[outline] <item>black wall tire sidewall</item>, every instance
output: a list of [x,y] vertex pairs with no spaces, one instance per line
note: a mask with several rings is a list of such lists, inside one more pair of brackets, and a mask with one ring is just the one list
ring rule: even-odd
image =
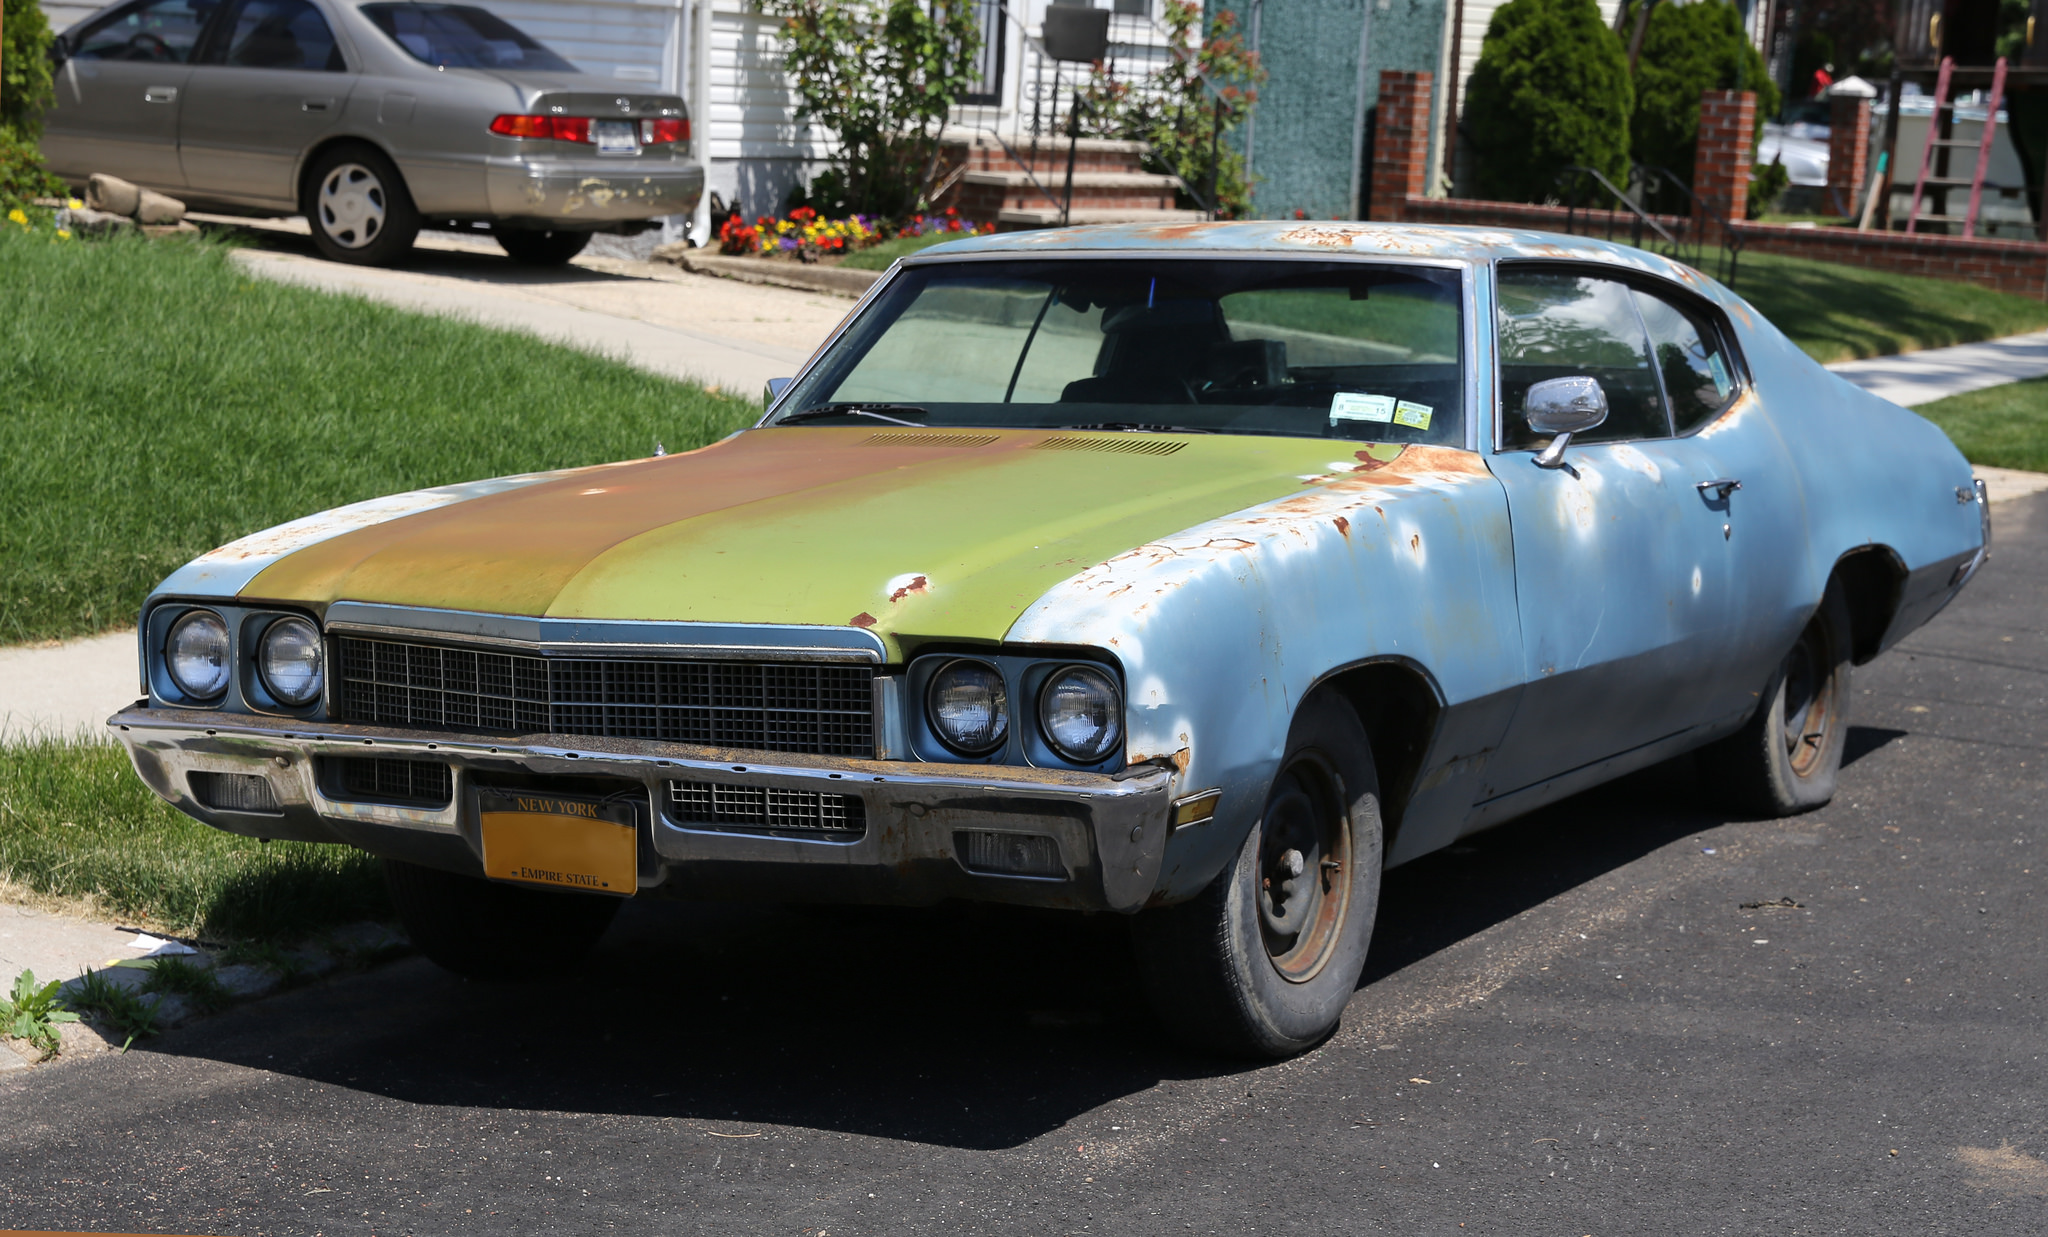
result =
[[1250,830],[1235,859],[1200,896],[1183,905],[1142,913],[1132,925],[1146,985],[1167,1028],[1196,1047],[1236,1056],[1287,1057],[1316,1046],[1335,1030],[1363,969],[1377,910],[1384,843],[1376,774],[1367,737],[1354,711],[1345,701],[1326,693],[1307,700],[1297,713],[1279,769],[1285,769],[1304,748],[1314,747],[1342,778],[1347,806],[1352,856],[1344,874],[1350,883],[1346,917],[1327,963],[1307,982],[1290,982],[1275,969],[1262,938],[1257,901],[1261,825]]
[[1826,805],[1834,797],[1847,736],[1853,681],[1852,629],[1846,594],[1839,582],[1832,581],[1811,622],[1825,631],[1830,657],[1828,680],[1832,706],[1816,761],[1803,777],[1794,769],[1785,744],[1784,697],[1787,687],[1787,660],[1782,658],[1763,692],[1758,711],[1740,731],[1703,749],[1699,762],[1702,774],[1734,806],[1763,818],[1786,817]]
[[556,974],[580,961],[598,942],[623,902],[622,898],[516,886],[386,858],[384,864],[387,890],[412,943],[428,958],[445,969],[469,978],[496,980],[536,979]]
[[508,228],[493,228],[493,236],[511,259],[524,265],[539,266],[555,266],[568,263],[586,247],[592,233],[585,231],[524,230]]
[[[301,186],[301,212],[306,219],[316,248],[326,259],[350,264],[378,266],[394,264],[409,255],[423,223],[401,173],[388,157],[372,145],[353,143],[331,147],[317,156],[307,168]],[[339,244],[326,235],[317,216],[319,186],[333,168],[342,163],[358,163],[374,172],[384,187],[386,200],[384,228],[368,245],[352,249]]]

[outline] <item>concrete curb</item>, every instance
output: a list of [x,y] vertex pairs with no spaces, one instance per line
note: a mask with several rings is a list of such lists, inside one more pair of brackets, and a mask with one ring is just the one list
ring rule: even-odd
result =
[[[410,944],[400,932],[382,924],[367,921],[346,925],[292,947],[253,951],[189,941],[177,942],[195,952],[117,959],[87,972],[136,997],[153,1016],[158,1032],[167,1031],[246,1003],[343,972],[365,969],[410,951]],[[0,1036],[0,1073],[121,1051],[129,1038],[100,1015],[74,1006],[87,978],[81,975],[60,985],[61,1000],[81,1016],[81,1021],[60,1026],[61,1048],[58,1055],[42,1062],[25,1042]],[[172,958],[211,976],[221,992],[217,1004],[176,993],[147,991],[156,964]],[[228,961],[238,954],[249,955],[237,961]]]
[[672,260],[684,270],[752,283],[772,285],[856,298],[863,296],[883,272],[879,272],[803,264],[792,261],[713,255],[694,250],[686,250],[672,255],[656,251],[657,259]]

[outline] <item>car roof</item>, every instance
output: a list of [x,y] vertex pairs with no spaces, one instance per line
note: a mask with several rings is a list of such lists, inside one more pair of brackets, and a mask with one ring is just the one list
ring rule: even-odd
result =
[[1591,261],[1697,284],[1700,275],[1691,268],[1644,250],[1587,237],[1519,229],[1337,221],[1172,222],[1083,226],[988,234],[932,246],[906,262],[995,254],[1040,255],[1048,251],[1180,251],[1188,256],[1235,254],[1325,254],[1463,262],[1539,258]]

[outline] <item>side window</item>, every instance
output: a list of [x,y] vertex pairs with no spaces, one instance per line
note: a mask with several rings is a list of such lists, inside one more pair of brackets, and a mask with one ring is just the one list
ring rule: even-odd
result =
[[1524,418],[1523,401],[1531,385],[1549,378],[1584,375],[1598,379],[1609,403],[1609,417],[1599,428],[1573,436],[1576,444],[1668,437],[1671,432],[1642,317],[1638,314],[1632,290],[1624,283],[1575,273],[1502,267],[1498,277],[1499,323],[1498,330],[1503,446],[1508,449],[1534,448],[1549,438],[1530,430]]
[[77,59],[176,64],[190,63],[194,49],[211,16],[219,6],[217,0],[147,0],[119,11],[87,30],[78,40],[71,56]]
[[[243,0],[229,23],[224,38],[216,36],[210,58],[230,66],[321,71],[342,71],[346,68],[326,18],[307,0]],[[225,55],[218,50],[224,41]]]
[[1720,333],[1706,316],[1639,289],[1634,292],[1672,411],[1675,433],[1685,436],[1708,423],[1728,407],[1738,391],[1735,371]]

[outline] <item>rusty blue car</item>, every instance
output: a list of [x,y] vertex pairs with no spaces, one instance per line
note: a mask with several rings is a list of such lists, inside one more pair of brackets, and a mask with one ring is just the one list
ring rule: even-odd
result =
[[1216,1051],[1277,1057],[1328,1036],[1360,983],[1384,870],[1630,771],[1694,751],[1708,785],[1752,817],[1791,815],[1830,800],[1843,754],[1854,670],[1942,610],[1985,560],[1990,530],[1983,486],[1937,427],[1832,376],[1732,292],[1695,270],[1634,248],[1541,233],[1339,223],[1217,223],[1080,228],[974,238],[933,248],[892,268],[750,429],[694,452],[449,486],[318,513],[207,553],[162,582],[139,619],[146,698],[110,720],[144,782],[187,814],[234,833],[352,845],[384,857],[397,909],[426,955],[466,975],[574,961],[628,897],[1010,903],[1128,916],[1142,981],[1171,1032]]

